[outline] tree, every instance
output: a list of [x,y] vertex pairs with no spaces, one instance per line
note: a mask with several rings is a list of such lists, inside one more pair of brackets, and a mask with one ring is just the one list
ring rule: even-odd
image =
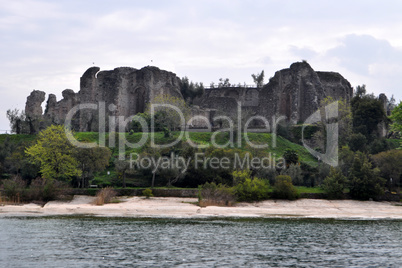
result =
[[373,95],[361,95],[362,94],[357,95],[352,99],[351,103],[353,118],[353,126],[354,132],[364,134],[369,142],[378,136],[378,127],[380,123],[388,123],[388,119],[384,110],[383,103],[377,98]]
[[274,198],[281,199],[285,199],[294,200],[298,198],[298,193],[292,183],[292,179],[290,176],[284,175],[280,175],[276,177],[275,183],[273,188],[273,192],[272,194]]
[[349,142],[349,146],[351,150],[355,152],[358,151],[362,152],[366,151],[367,140],[366,136],[361,133],[356,133],[352,134]]
[[45,179],[57,179],[70,181],[73,177],[77,177],[81,176],[82,172],[78,167],[79,163],[74,156],[74,147],[68,140],[63,126],[58,126],[52,125],[38,134],[36,143],[25,150],[25,152],[32,162],[39,164],[40,168],[40,172]]
[[191,83],[187,77],[183,77],[181,80],[181,85],[180,90],[182,94],[184,99],[189,102],[192,103],[193,99],[204,94],[205,90],[203,84],[204,83],[196,83],[194,84],[191,80]]
[[341,199],[343,196],[343,192],[347,185],[347,181],[346,177],[342,174],[341,170],[331,167],[330,174],[325,178],[323,182],[322,187],[327,194],[330,199]]
[[263,87],[264,81],[264,70],[262,70],[261,73],[253,74],[251,75],[253,79],[255,84],[256,84],[257,88],[259,88]]
[[282,175],[287,175],[291,177],[292,179],[292,183],[299,186],[303,185],[303,177],[301,168],[299,164],[298,163],[296,164],[292,163],[285,169],[281,169],[283,170],[279,173]]
[[389,117],[392,121],[392,130],[402,132],[402,102],[400,102],[392,111],[391,116]]
[[14,109],[14,110],[9,109],[6,114],[9,121],[10,122],[11,132],[17,134],[30,134],[30,130],[24,110],[20,111],[18,109]]
[[[147,112],[151,117],[153,116],[155,121],[155,125],[165,126],[170,130],[174,130],[178,129],[183,126],[181,124],[183,118],[185,120],[184,125],[191,115],[191,109],[187,104],[182,98],[176,97],[169,95],[160,95],[155,97],[153,101],[149,104],[147,108]],[[165,105],[167,106],[156,106],[154,110],[154,115],[151,109],[153,104]],[[180,110],[181,114],[176,111],[168,106],[172,106],[177,108]]]
[[124,160],[117,160],[113,163],[115,164],[115,168],[118,173],[119,177],[122,177],[122,187],[125,188],[126,186],[126,174],[130,167],[129,162]]
[[291,165],[292,164],[298,164],[299,160],[299,157],[296,151],[292,149],[286,149],[283,155],[284,158],[287,166]]
[[400,181],[402,174],[402,150],[389,150],[391,151],[382,152],[378,154],[372,156],[373,159],[376,165],[380,170],[381,176],[387,180],[389,187],[400,187]]
[[229,83],[229,78],[224,78],[226,79],[220,78],[219,81],[218,86],[219,88],[226,87],[230,87],[231,85],[230,81]]
[[88,186],[89,179],[93,178],[95,172],[100,172],[104,170],[109,165],[109,161],[111,156],[111,149],[104,147],[94,147],[92,148],[75,148],[74,152],[74,156],[79,163],[79,167],[82,172],[81,179],[81,187],[83,188]]
[[349,173],[349,183],[350,193],[353,198],[361,200],[367,200],[370,198],[375,198],[383,193],[383,187],[385,183],[385,180],[379,176],[380,170],[377,168],[372,168],[372,165],[369,161],[368,157],[364,153],[358,152],[355,155],[351,169]]

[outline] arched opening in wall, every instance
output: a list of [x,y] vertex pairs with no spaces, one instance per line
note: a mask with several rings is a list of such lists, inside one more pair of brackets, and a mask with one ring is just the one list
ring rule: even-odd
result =
[[137,88],[135,91],[135,97],[134,114],[141,113],[143,113],[145,110],[145,88],[141,87],[142,88]]
[[225,93],[224,95],[225,97],[234,98],[237,100],[239,99],[239,94],[237,90],[231,89],[233,90],[230,90],[226,92]]
[[290,120],[291,112],[291,100],[292,102],[291,96],[289,92],[284,91],[281,95],[279,106],[279,109],[280,115],[284,115],[286,118],[286,120]]

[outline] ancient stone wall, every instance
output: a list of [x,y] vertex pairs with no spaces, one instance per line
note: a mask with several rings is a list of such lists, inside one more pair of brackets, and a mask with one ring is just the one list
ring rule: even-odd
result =
[[[193,103],[197,106],[192,108],[192,115],[201,115],[211,119],[211,114],[218,115],[225,114],[231,116],[237,114],[238,102],[251,114],[265,117],[269,120],[274,116],[278,117],[282,115],[291,123],[301,123],[318,109],[321,101],[329,95],[336,100],[341,98],[349,101],[352,97],[353,90],[349,82],[338,73],[330,72],[315,72],[307,62],[298,62],[293,64],[289,68],[278,71],[263,88],[236,87],[216,88],[206,89],[204,95],[195,99]],[[109,117],[117,118],[116,125],[111,125],[112,130],[118,130],[118,125],[127,118],[140,112],[144,112],[148,103],[152,102],[155,97],[161,94],[166,94],[181,98],[180,88],[181,84],[180,79],[173,73],[148,66],[139,70],[131,67],[122,67],[107,71],[100,71],[100,67],[90,67],[82,76],[80,82],[80,91],[76,93],[70,89],[63,90],[63,99],[58,102],[54,94],[49,95],[45,112],[43,116],[48,122],[59,124],[64,123],[67,113],[78,104],[95,104],[104,103],[106,130],[110,124]],[[97,131],[100,123],[99,112],[90,108],[79,111],[75,116],[72,125],[76,131]],[[41,103],[45,100],[45,92],[34,90],[27,99],[25,111],[28,117],[42,117]],[[193,122],[193,127],[205,127],[204,123],[199,120]],[[119,121],[118,116],[124,118]]]

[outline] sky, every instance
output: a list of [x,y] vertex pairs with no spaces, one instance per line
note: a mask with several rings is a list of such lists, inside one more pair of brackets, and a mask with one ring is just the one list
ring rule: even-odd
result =
[[175,73],[180,77],[187,76],[190,80],[208,85],[212,82],[218,83],[219,78],[229,78],[231,83],[254,84],[251,76],[264,70],[267,83],[277,70],[288,68],[293,62],[307,60],[314,70],[339,72],[354,86],[365,84],[368,92],[376,94],[384,93],[389,97],[394,96],[398,104],[402,99],[402,1],[331,1],[241,0],[125,1],[72,1],[0,0],[0,133],[10,130],[6,114],[7,109],[24,109],[27,95],[34,89],[56,94],[59,101],[62,91],[68,88],[78,92],[80,78],[87,68],[95,66],[107,71],[124,65],[139,69],[150,64]]

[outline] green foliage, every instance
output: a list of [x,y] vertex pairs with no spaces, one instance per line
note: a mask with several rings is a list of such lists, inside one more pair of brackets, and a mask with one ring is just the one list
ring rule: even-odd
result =
[[40,172],[45,179],[58,179],[70,181],[73,176],[81,176],[82,172],[78,167],[78,162],[74,155],[74,146],[69,141],[64,131],[64,126],[56,126],[52,125],[38,134],[38,138],[36,144],[26,149],[26,153],[31,161],[40,165]]
[[283,175],[287,175],[291,177],[292,179],[292,183],[295,185],[299,185],[299,186],[303,185],[303,178],[302,171],[300,165],[301,164],[290,164],[286,169],[282,169],[281,173],[279,174]]
[[286,162],[287,167],[288,166],[292,164],[297,164],[299,161],[299,157],[296,151],[292,149],[286,149],[283,155],[284,158]]
[[21,134],[31,134],[30,131],[30,126],[24,111],[20,111],[17,109],[13,109],[15,110],[8,109],[6,115],[10,123],[10,125],[12,133]]
[[352,134],[350,139],[349,144],[350,149],[354,152],[358,151],[363,152],[366,150],[367,140],[366,136],[361,133],[356,133]]
[[[152,116],[154,116],[156,125],[164,126],[171,130],[178,129],[182,127],[181,122],[183,119],[185,124],[191,115],[191,109],[183,99],[179,97],[175,97],[170,95],[157,95],[147,107],[146,111]],[[175,107],[180,110],[181,114],[180,115],[177,111],[166,105],[171,105],[171,106]],[[152,105],[164,105],[166,106],[154,106]],[[152,111],[152,107],[154,107],[154,111]]]
[[253,74],[251,75],[254,81],[254,82],[258,88],[263,87],[264,81],[264,70],[262,70],[261,73]]
[[272,194],[273,198],[280,199],[284,199],[293,200],[297,199],[299,195],[295,187],[293,186],[291,177],[286,175],[280,175],[276,177],[276,181],[273,188],[273,192]]
[[56,200],[60,194],[63,187],[64,189],[64,185],[60,182],[53,180],[47,180],[42,178],[38,178],[34,180],[33,180],[30,185],[27,193],[29,200],[40,201],[48,202],[49,201]]
[[184,99],[189,101],[191,104],[194,98],[195,98],[203,95],[205,91],[203,84],[204,83],[196,83],[190,82],[188,78],[187,77],[183,77],[181,80],[181,85],[180,90],[182,94]]
[[383,193],[383,187],[385,183],[384,179],[380,177],[380,170],[377,168],[372,168],[372,165],[369,161],[368,157],[364,153],[358,152],[355,155],[348,177],[350,185],[349,184],[350,192],[352,198],[362,200],[367,200],[370,198],[375,198]]
[[346,188],[347,184],[347,180],[345,176],[343,176],[342,172],[338,169],[331,167],[331,170],[329,176],[325,178],[323,182],[322,187],[327,194],[330,199],[342,199],[344,190]]
[[153,197],[153,194],[151,189],[148,188],[144,190],[143,189],[142,194],[148,199],[151,197]]
[[234,187],[236,195],[238,201],[259,201],[264,200],[269,198],[269,191],[270,189],[269,184],[267,181],[257,178],[246,178],[243,182],[238,184]]
[[378,154],[372,156],[375,163],[380,170],[381,176],[386,179],[390,187],[400,187],[400,182],[402,175],[402,150],[389,150],[391,151],[382,152]]
[[24,199],[25,195],[26,182],[19,176],[17,175],[18,176],[14,176],[10,179],[3,180],[3,188],[5,196],[9,198],[10,199],[15,199],[17,196],[22,199],[20,200]]
[[389,117],[392,121],[392,128],[395,132],[396,131],[402,132],[402,102],[400,102],[392,111],[391,116]]
[[229,206],[234,204],[235,199],[233,191],[233,189],[226,186],[227,185],[219,184],[215,184],[214,182],[210,183],[206,182],[201,188],[200,186],[199,199],[199,205],[201,206],[216,205],[220,205]]
[[109,161],[111,157],[111,149],[104,147],[95,147],[91,148],[74,148],[73,153],[74,158],[78,161],[80,170],[82,171],[82,177],[81,175],[82,180],[81,185],[83,187],[88,187],[88,180],[94,177],[95,172],[99,172],[104,171],[107,166],[109,165]]
[[378,129],[378,125],[382,122],[388,123],[388,119],[386,116],[382,102],[377,98],[372,95],[365,95],[357,94],[352,100],[351,102],[353,118],[353,126],[354,132],[363,134],[367,139],[368,141],[372,141],[374,138],[379,136]]

